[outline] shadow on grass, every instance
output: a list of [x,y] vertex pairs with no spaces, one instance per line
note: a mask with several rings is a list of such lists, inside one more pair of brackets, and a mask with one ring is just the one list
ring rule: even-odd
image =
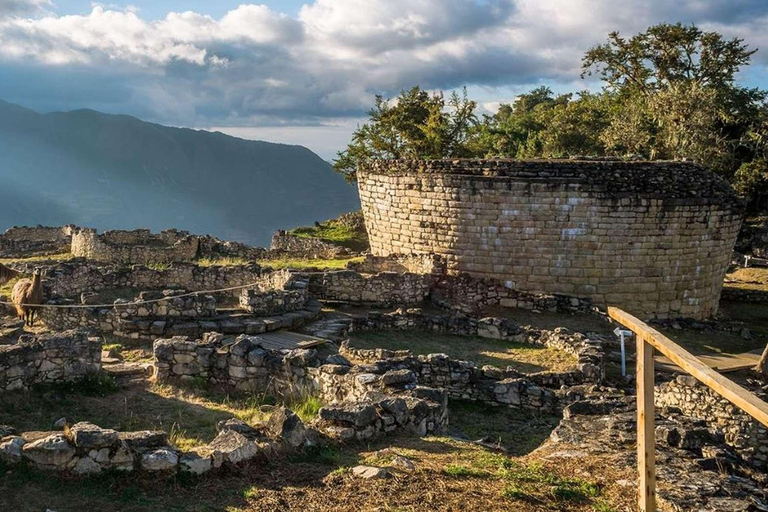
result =
[[484,404],[459,400],[451,400],[449,404],[450,416],[450,427],[454,435],[464,437],[470,440],[488,439],[491,443],[497,444],[508,451],[510,456],[520,456],[528,454],[546,442],[552,432],[560,422],[561,416],[540,413],[523,409],[515,409],[504,407],[492,407]]

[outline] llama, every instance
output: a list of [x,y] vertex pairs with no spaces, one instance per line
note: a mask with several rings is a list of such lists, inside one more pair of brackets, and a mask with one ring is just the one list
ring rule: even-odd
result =
[[38,309],[36,305],[42,304],[44,298],[41,278],[42,270],[38,268],[34,270],[32,279],[23,279],[17,282],[14,287],[12,293],[12,298],[18,317],[24,319],[25,325],[30,326],[34,325],[35,317]]
[[19,275],[19,273],[11,269],[0,263],[0,286],[4,285]]

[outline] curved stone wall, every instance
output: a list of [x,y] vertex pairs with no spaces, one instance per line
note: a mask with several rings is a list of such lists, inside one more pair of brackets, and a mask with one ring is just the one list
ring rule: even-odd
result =
[[436,253],[446,257],[449,272],[501,279],[509,288],[539,293],[563,294],[591,299],[597,306],[615,305],[644,317],[706,317],[716,313],[722,284],[742,218],[742,204],[724,180],[692,164],[680,162],[466,160],[406,161],[377,161],[358,172],[359,191],[373,255]]

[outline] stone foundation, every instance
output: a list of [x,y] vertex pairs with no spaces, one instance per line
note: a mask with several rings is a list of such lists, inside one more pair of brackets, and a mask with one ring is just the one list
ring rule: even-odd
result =
[[22,335],[16,345],[0,345],[0,391],[27,389],[37,384],[74,381],[100,371],[101,367],[101,352],[102,342],[101,338],[90,337],[87,331],[68,331],[57,333],[34,335]]
[[[260,282],[271,279],[270,272],[265,272],[256,264],[229,266],[201,266],[190,263],[173,263],[166,268],[154,269],[139,264],[127,267],[118,265],[100,265],[94,262],[80,261],[59,263],[49,267],[43,283],[48,297],[53,298],[70,298],[77,297],[84,293],[100,292],[120,288],[134,288],[140,290],[182,289],[196,291],[237,287]],[[15,269],[31,273],[30,265],[14,265]],[[239,296],[240,290],[235,290],[229,294],[234,297]]]
[[656,386],[655,402],[658,407],[671,406],[679,409],[686,415],[705,420],[707,424],[717,427],[724,435],[724,442],[729,445],[750,465],[764,471],[768,468],[768,430],[761,424],[691,376],[678,376],[676,379]]
[[[266,316],[260,316],[248,314],[216,313],[210,316],[187,316],[175,315],[177,309],[156,309],[156,313],[162,311],[174,314],[161,316],[143,316],[139,306],[129,305],[120,306],[124,301],[118,300],[115,308],[44,308],[39,311],[39,319],[51,329],[86,328],[133,339],[154,339],[171,336],[187,336],[198,337],[207,332],[223,332],[229,334],[258,334],[288,328],[298,328],[319,315],[321,308],[320,303],[308,301],[302,308],[285,313]],[[208,311],[213,297],[194,297],[191,302],[184,302],[185,311],[201,315]],[[75,305],[76,301],[65,299],[48,301],[49,304],[66,305]],[[163,302],[168,307],[176,308],[171,304],[175,299]]]
[[415,305],[423,302],[428,298],[433,279],[431,275],[407,273],[383,272],[372,274],[364,274],[351,270],[327,271],[321,273],[301,274],[308,278],[310,292],[320,300],[372,305]]

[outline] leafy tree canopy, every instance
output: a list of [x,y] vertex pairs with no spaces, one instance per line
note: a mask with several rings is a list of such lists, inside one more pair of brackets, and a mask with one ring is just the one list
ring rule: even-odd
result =
[[352,181],[357,167],[374,158],[453,158],[458,157],[559,158],[583,155],[640,156],[650,159],[690,159],[732,180],[754,209],[768,207],[768,193],[765,162],[768,158],[768,110],[765,91],[741,86],[736,80],[738,72],[749,64],[754,51],[739,38],[727,39],[717,33],[679,24],[659,24],[628,38],[616,32],[609,34],[606,42],[588,49],[582,61],[582,77],[597,75],[605,85],[600,93],[586,91],[556,95],[547,87],[539,87],[519,96],[512,104],[502,104],[494,115],[475,116],[476,103],[463,94],[452,93],[446,101],[442,93],[429,93],[416,86],[390,101],[378,96],[368,122],[357,129],[347,149],[340,153],[333,166]]

